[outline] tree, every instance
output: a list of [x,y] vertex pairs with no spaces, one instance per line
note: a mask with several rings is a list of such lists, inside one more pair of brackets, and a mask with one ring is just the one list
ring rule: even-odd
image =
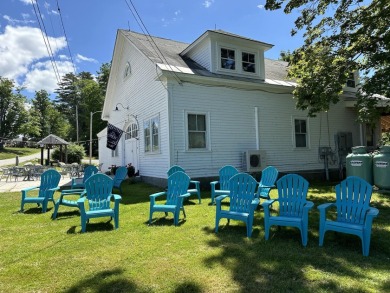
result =
[[21,89],[16,89],[14,94],[14,82],[11,80],[6,78],[0,77],[0,138],[14,138],[20,133],[20,129],[23,124],[27,122],[28,118],[27,112],[24,106],[26,101],[26,97],[21,94]]
[[47,136],[51,133],[51,130],[48,118],[49,109],[51,105],[50,99],[49,98],[49,94],[44,90],[39,90],[41,91],[36,91],[34,99],[32,99],[32,116],[34,116],[39,122],[39,135],[38,139],[42,139]]
[[309,111],[309,116],[314,116],[319,112],[329,110],[330,104],[338,102],[348,78],[349,74],[357,71],[362,75],[361,83],[358,93],[358,102],[359,118],[361,122],[372,123],[378,115],[376,107],[379,95],[390,97],[390,1],[376,0],[367,1],[357,0],[267,0],[265,8],[269,10],[275,10],[283,8],[286,14],[296,10],[301,14],[296,20],[292,35],[296,34],[298,30],[304,30],[304,45],[293,51],[289,71],[289,77],[294,78],[298,84],[293,94],[297,101],[297,108]]
[[97,80],[100,88],[102,92],[103,97],[105,97],[108,83],[111,66],[111,63],[103,63],[97,73]]

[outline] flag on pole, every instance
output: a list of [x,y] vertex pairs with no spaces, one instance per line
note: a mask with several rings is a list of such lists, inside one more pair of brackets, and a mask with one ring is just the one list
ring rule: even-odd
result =
[[107,131],[107,148],[112,149],[110,150],[115,150],[123,132],[121,129],[109,123],[108,122]]

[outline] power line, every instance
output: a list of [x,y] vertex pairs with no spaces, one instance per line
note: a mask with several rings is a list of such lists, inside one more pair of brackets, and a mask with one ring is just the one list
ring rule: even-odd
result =
[[44,42],[47,51],[53,68],[54,73],[58,83],[60,82],[60,77],[59,73],[50,44],[41,14],[39,10],[39,7],[37,1],[31,0],[31,1],[40,29]]
[[183,84],[182,83],[179,77],[175,72],[170,64],[167,60],[164,55],[161,51],[146,27],[132,1],[130,0],[129,1],[133,9],[132,10],[130,6],[127,1],[128,0],[125,0],[125,2],[133,15],[133,16],[140,27],[142,31],[148,38],[147,38],[150,43],[151,41],[151,46],[157,55],[163,63],[165,62],[171,70],[170,72],[173,74],[176,80],[179,84]]
[[76,74],[76,68],[74,63],[72,54],[70,48],[69,43],[65,29],[61,12],[59,5],[58,0],[57,1],[57,9],[60,17],[61,23],[65,38],[67,45],[68,50],[71,61],[73,68],[75,76]]

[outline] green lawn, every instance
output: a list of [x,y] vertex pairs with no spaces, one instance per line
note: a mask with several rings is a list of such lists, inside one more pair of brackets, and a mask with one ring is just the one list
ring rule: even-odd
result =
[[10,147],[6,147],[2,150],[0,150],[0,160],[14,158],[17,156],[19,156],[19,157],[31,155],[40,152],[40,149],[34,148],[18,148]]
[[[73,208],[60,207],[58,219],[53,221],[50,217],[53,210],[50,202],[48,212],[44,214],[33,204],[25,206],[25,213],[18,212],[20,204],[20,193],[1,194],[0,216],[0,292],[390,292],[390,195],[373,194],[372,205],[380,210],[379,217],[374,220],[369,257],[363,257],[359,237],[330,232],[326,234],[324,247],[318,247],[318,213],[315,207],[310,214],[308,247],[302,248],[299,231],[291,228],[272,228],[269,241],[264,241],[263,210],[256,211],[253,235],[251,239],[246,238],[245,224],[233,221],[226,227],[226,220],[222,220],[219,234],[214,234],[215,206],[210,206],[210,192],[202,192],[202,204],[198,204],[194,196],[185,205],[187,219],[175,228],[171,215],[165,220],[162,213],[155,213],[156,222],[150,227],[147,223],[149,212],[149,194],[161,190],[143,183],[129,184],[125,182],[123,186],[124,194],[120,210],[120,228],[113,231],[113,224],[106,219],[92,219],[87,228],[87,233],[81,234],[79,213]],[[332,187],[313,185],[309,191],[309,197],[316,205],[334,199]],[[276,197],[275,189],[270,197]]]

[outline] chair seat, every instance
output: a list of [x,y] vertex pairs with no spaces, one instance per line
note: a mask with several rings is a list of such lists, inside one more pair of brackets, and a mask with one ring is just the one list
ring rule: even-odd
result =
[[155,206],[154,204],[154,211],[174,211],[176,209],[176,205],[160,205],[156,204]]
[[244,220],[244,221],[249,217],[249,213],[242,212],[238,212],[221,210],[220,213],[221,217],[227,218],[235,220]]
[[363,231],[364,227],[363,225],[350,223],[340,222],[332,221],[328,220],[325,222],[326,228],[330,228],[331,226],[331,230],[335,230],[338,231],[343,232],[346,230],[354,231],[353,230],[359,231]]
[[230,190],[215,190],[215,195],[221,195],[228,194],[229,195],[230,194]]
[[61,201],[61,205],[72,207],[78,207],[77,202],[77,200],[68,200],[64,199]]
[[112,209],[105,209],[101,210],[87,211],[86,214],[88,218],[99,217],[105,216],[109,216],[114,217],[114,210]]
[[302,218],[295,217],[277,216],[273,216],[275,217],[271,217],[269,220],[270,225],[285,226],[298,227],[298,228],[302,226],[303,220]]

